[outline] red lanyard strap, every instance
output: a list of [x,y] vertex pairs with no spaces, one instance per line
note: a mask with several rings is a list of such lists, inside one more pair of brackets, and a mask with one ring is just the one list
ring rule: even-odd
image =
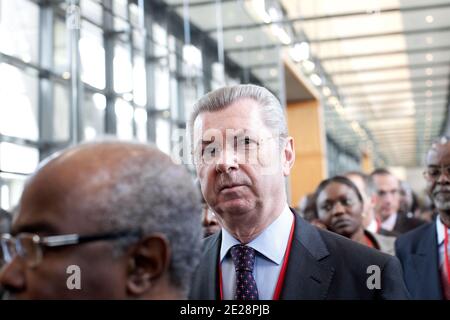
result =
[[449,239],[448,234],[448,226],[447,228],[444,224],[444,252],[445,262],[445,266],[447,273],[447,280],[450,285],[450,263],[448,255],[448,243]]

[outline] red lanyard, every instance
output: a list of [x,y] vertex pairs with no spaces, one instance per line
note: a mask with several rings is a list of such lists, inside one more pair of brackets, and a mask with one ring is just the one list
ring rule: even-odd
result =
[[[291,227],[289,238],[284,257],[282,266],[275,290],[272,300],[279,300],[280,295],[282,290],[285,278],[286,271],[290,254],[293,237],[294,232],[295,228],[295,216]],[[219,284],[220,296],[220,300],[224,300],[223,299],[222,274],[220,265],[220,261],[219,263]]]
[[445,267],[447,271],[447,280],[450,285],[450,263],[448,255],[448,243],[449,239],[448,234],[448,226],[447,228],[444,224],[444,236],[445,234],[444,243],[444,251],[445,263]]

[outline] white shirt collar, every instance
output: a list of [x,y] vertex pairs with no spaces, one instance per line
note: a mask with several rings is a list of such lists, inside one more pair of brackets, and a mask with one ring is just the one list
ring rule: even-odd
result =
[[[294,217],[287,204],[286,204],[282,212],[277,219],[270,224],[265,230],[247,245],[251,247],[272,261],[277,264],[281,264],[283,259],[289,238],[290,232]],[[236,239],[226,230],[222,227],[222,240],[220,254],[220,261],[223,261],[230,248],[235,245],[241,243]]]
[[[436,218],[437,237],[438,246],[439,246],[444,243],[445,236],[444,229],[444,225],[441,220],[440,217],[439,213]],[[446,227],[447,232],[449,232],[447,228]]]
[[394,229],[396,223],[397,217],[397,213],[393,213],[395,214],[391,214],[386,220],[381,223],[381,227],[386,230],[391,231]]

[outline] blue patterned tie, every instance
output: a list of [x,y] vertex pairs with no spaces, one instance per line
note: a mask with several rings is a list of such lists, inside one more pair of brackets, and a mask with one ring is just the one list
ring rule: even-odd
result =
[[255,251],[253,248],[243,245],[236,245],[231,248],[231,255],[235,266],[236,276],[236,287],[235,300],[258,300],[258,291],[257,287],[256,282],[253,276],[253,271],[255,260]]

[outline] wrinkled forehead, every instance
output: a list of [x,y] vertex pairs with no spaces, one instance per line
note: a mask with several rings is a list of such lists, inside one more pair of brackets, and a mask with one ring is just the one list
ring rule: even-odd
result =
[[431,147],[427,155],[427,157],[426,161],[427,165],[450,165],[450,143],[443,143],[445,144],[438,143],[434,143]]

